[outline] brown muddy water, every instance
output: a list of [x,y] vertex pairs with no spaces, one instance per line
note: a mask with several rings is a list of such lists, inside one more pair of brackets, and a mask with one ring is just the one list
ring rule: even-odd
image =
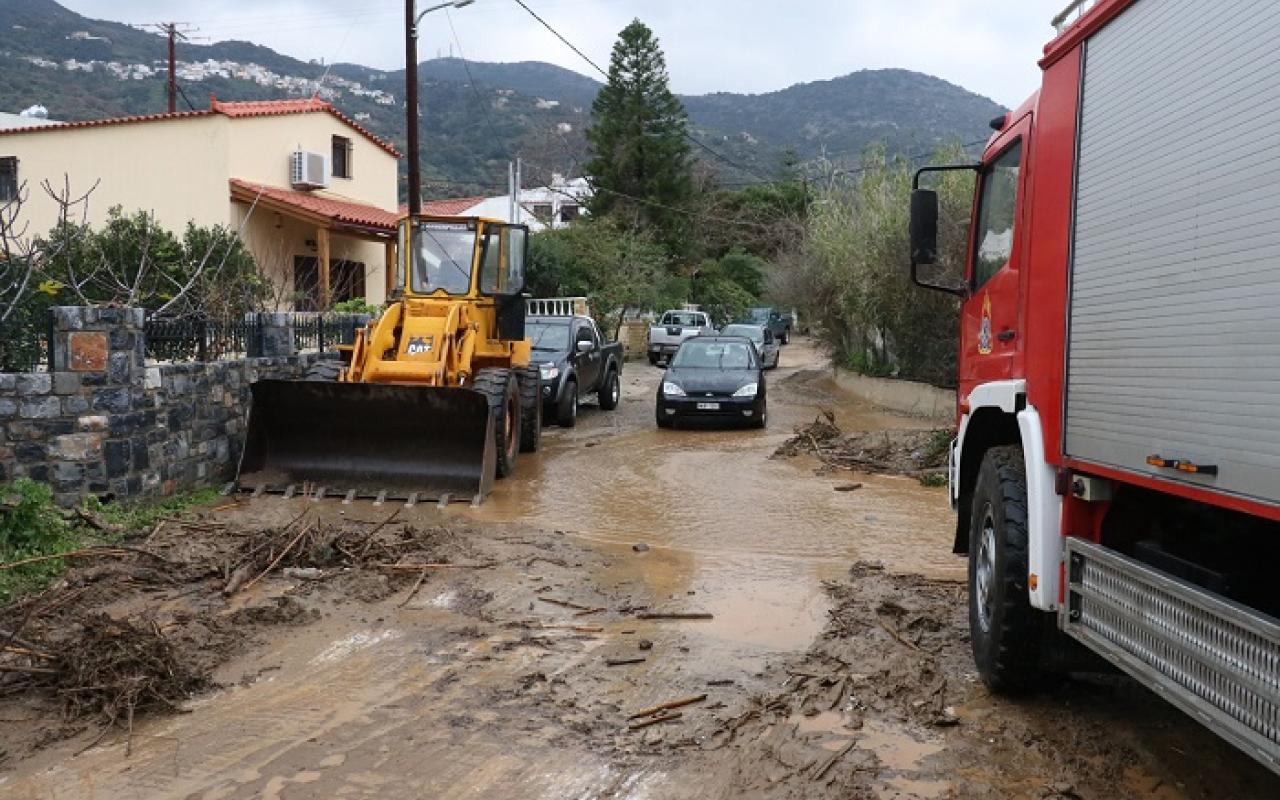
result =
[[812,478],[819,463],[809,458],[777,459],[769,457],[798,425],[808,423],[824,408],[836,411],[839,427],[850,432],[937,425],[875,410],[845,394],[823,375],[825,360],[807,341],[796,341],[785,348],[780,368],[768,374],[770,426],[765,430],[658,429],[653,421],[653,398],[663,370],[639,364],[627,366],[623,402],[614,414],[585,408],[575,429],[556,429],[539,453],[522,461],[519,480],[500,483],[484,507],[455,512],[478,522],[520,522],[561,531],[619,554],[640,542],[651,549],[632,566],[655,591],[672,594],[696,591],[716,619],[699,630],[759,654],[799,650],[812,641],[825,623],[827,602],[821,582],[840,576],[854,560],[881,562],[892,571],[963,581],[965,563],[950,553],[953,520],[942,489],[922,487],[916,479],[885,475],[856,477],[863,487],[853,492],[836,492],[833,487],[850,482],[850,472]]

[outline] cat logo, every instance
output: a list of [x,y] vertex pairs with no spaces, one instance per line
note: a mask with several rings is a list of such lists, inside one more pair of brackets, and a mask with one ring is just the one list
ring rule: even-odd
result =
[[433,349],[433,337],[428,336],[426,337],[412,337],[407,345],[406,350],[406,355],[422,355],[430,353]]
[[978,352],[982,355],[990,355],[993,351],[992,320],[992,308],[989,294],[984,296],[978,344]]

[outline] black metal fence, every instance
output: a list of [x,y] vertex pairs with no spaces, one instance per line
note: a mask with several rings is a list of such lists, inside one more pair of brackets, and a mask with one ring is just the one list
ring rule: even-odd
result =
[[292,315],[292,324],[295,352],[323,352],[331,349],[338,345],[349,345],[354,342],[356,330],[364,325],[368,317],[364,315],[354,314],[324,314],[305,312],[297,312]]
[[169,318],[148,318],[145,324],[145,345],[146,357],[149,361],[166,362],[205,362],[233,358],[257,356],[262,353],[262,328],[256,315],[249,315],[243,319],[226,321],[197,317]]
[[15,373],[49,371],[51,344],[53,340],[53,309],[42,309],[38,311],[18,308],[0,326],[0,372],[11,372]]

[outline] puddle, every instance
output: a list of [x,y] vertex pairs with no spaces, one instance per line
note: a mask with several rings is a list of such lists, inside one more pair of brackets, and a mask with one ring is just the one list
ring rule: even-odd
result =
[[[950,554],[954,523],[943,489],[922,487],[915,479],[893,476],[863,476],[845,472],[815,478],[813,459],[770,459],[795,426],[811,422],[821,408],[834,408],[844,431],[929,426],[868,408],[819,379],[816,384],[787,382],[786,376],[797,369],[821,367],[821,359],[814,349],[791,344],[786,351],[791,368],[770,375],[770,428],[766,430],[658,430],[652,421],[652,391],[662,371],[628,363],[627,397],[635,401],[609,413],[585,406],[575,429],[547,428],[541,452],[521,457],[516,480],[499,482],[490,498],[478,509],[455,509],[450,512],[490,522],[519,522],[564,531],[594,541],[667,547],[705,556],[767,556],[801,561],[803,570],[815,562],[882,561],[891,570],[942,578],[963,579],[963,563]],[[836,492],[833,488],[852,479],[863,485],[857,492]]]
[[868,719],[859,733],[859,747],[874,752],[883,767],[889,770],[901,772],[911,772],[919,770],[924,759],[941,752],[943,748],[942,743],[922,741],[914,738],[901,729],[877,720]]

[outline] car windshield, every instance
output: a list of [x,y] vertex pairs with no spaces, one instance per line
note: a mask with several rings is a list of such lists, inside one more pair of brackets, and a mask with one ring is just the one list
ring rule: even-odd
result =
[[763,343],[764,339],[764,331],[761,327],[750,325],[735,325],[727,325],[722,331],[722,334],[728,336],[741,336],[749,339],[758,344]]
[[529,323],[526,327],[526,334],[532,341],[532,349],[544,351],[563,352],[569,348],[569,327],[567,323],[562,324],[548,323]]
[[665,325],[680,326],[687,326],[696,327],[701,325],[701,320],[700,315],[689,312],[667,312],[662,319],[661,324]]
[[704,341],[700,342],[695,339],[687,342],[681,346],[672,362],[672,366],[678,368],[701,368],[726,370],[751,368],[751,345],[744,342],[718,342]]
[[428,294],[441,290],[453,295],[464,295],[470,291],[472,261],[476,243],[476,232],[466,223],[421,222],[415,229],[413,257],[412,289],[415,293]]
[[763,324],[768,321],[770,309],[766,307],[749,308],[745,317],[751,321]]

